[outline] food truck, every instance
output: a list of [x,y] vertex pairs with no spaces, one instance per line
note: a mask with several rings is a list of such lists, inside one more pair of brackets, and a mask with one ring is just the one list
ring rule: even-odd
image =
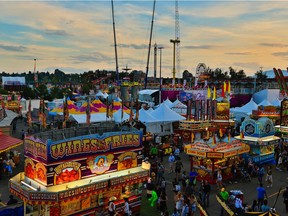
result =
[[149,171],[150,167],[148,162],[142,162],[142,132],[138,130],[134,129],[123,131],[115,129],[92,126],[88,127],[71,128],[59,130],[53,130],[44,132],[25,138],[24,143],[24,149],[25,159],[24,172],[18,174],[10,179],[9,185],[11,193],[15,195],[24,201],[24,215],[47,215],[55,216],[60,215],[108,215],[108,202],[113,196],[117,211],[122,213],[124,205],[124,198],[128,198],[133,213],[136,213],[140,211],[142,189],[143,183],[149,176]]
[[218,142],[217,144],[213,145],[206,143],[201,142],[197,142],[193,144],[186,145],[184,150],[187,155],[191,156],[190,158],[191,170],[195,170],[198,174],[197,176],[197,180],[206,180],[215,185],[216,181],[215,175],[218,169],[221,169],[223,179],[227,180],[232,178],[231,165],[237,163],[242,154],[249,152],[250,148],[249,146],[238,140],[234,140],[229,143],[225,142]]

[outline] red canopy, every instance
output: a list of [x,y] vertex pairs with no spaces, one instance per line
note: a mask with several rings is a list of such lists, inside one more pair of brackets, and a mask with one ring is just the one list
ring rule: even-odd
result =
[[8,150],[22,144],[24,142],[20,139],[19,139],[12,137],[11,136],[0,133],[0,153]]

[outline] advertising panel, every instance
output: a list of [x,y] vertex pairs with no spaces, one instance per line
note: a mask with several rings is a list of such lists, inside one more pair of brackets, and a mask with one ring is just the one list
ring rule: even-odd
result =
[[31,137],[26,138],[24,142],[24,152],[25,156],[35,159],[44,163],[47,163],[47,142],[45,142],[42,140],[33,136],[29,136]]
[[229,120],[230,110],[230,104],[228,103],[221,102],[220,104],[218,101],[216,111],[216,120]]
[[288,100],[286,99],[284,99],[281,103],[280,119],[280,126],[288,126]]
[[55,142],[48,142],[48,160],[51,164],[51,162],[56,162],[69,160],[87,156],[95,156],[96,154],[100,154],[118,151],[123,150],[131,150],[136,148],[142,146],[142,134],[141,130],[136,132],[123,132],[119,133],[115,132],[106,133],[102,135],[96,134],[87,135],[79,137],[75,137]]

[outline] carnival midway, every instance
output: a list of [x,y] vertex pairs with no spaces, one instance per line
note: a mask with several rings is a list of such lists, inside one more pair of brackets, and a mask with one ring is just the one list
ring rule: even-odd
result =
[[287,172],[288,168],[287,151],[287,143],[288,123],[287,119],[288,91],[285,80],[275,68],[275,79],[279,87],[274,89],[265,89],[251,95],[243,106],[231,108],[234,88],[228,79],[215,86],[203,79],[198,81],[203,86],[190,89],[179,88],[165,89],[143,89],[140,83],[124,81],[109,94],[103,88],[80,99],[71,98],[66,94],[63,99],[47,102],[42,98],[38,100],[25,99],[15,92],[9,95],[1,95],[1,158],[1,200],[0,215],[180,215],[286,215],[288,210]]

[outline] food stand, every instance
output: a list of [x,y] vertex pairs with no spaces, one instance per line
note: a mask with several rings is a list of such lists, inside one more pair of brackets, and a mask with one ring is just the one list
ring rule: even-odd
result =
[[215,174],[218,168],[222,170],[222,176],[224,180],[232,178],[231,167],[233,163],[237,162],[241,155],[250,151],[250,147],[242,142],[238,140],[233,140],[231,143],[221,142],[213,146],[213,145],[201,142],[197,142],[193,144],[186,145],[184,150],[186,154],[190,156],[191,170],[195,169],[198,173],[197,180],[208,180],[211,184],[215,184],[216,182]]
[[275,145],[279,144],[280,139],[278,136],[274,136],[275,130],[272,120],[266,117],[263,117],[257,120],[246,118],[242,123],[240,128],[241,132],[240,136],[236,136],[235,138],[242,141],[250,146],[250,150],[249,154],[242,155],[246,160],[251,158],[253,162],[260,164],[270,163],[274,162],[274,149]]
[[127,197],[134,213],[139,213],[140,209],[143,182],[148,179],[150,166],[145,163],[142,164],[142,132],[137,130],[125,131],[116,131],[103,133],[104,129],[98,133],[99,127],[92,126],[90,127],[72,128],[55,131],[49,131],[34,135],[26,138],[24,142],[25,147],[24,152],[26,158],[25,163],[24,171],[10,179],[9,187],[12,193],[24,201],[24,216],[27,208],[35,215],[49,215],[53,216],[62,215],[105,215],[109,213],[107,209],[109,198],[114,197],[118,198],[115,202],[117,211],[122,212],[124,204],[124,198]]

